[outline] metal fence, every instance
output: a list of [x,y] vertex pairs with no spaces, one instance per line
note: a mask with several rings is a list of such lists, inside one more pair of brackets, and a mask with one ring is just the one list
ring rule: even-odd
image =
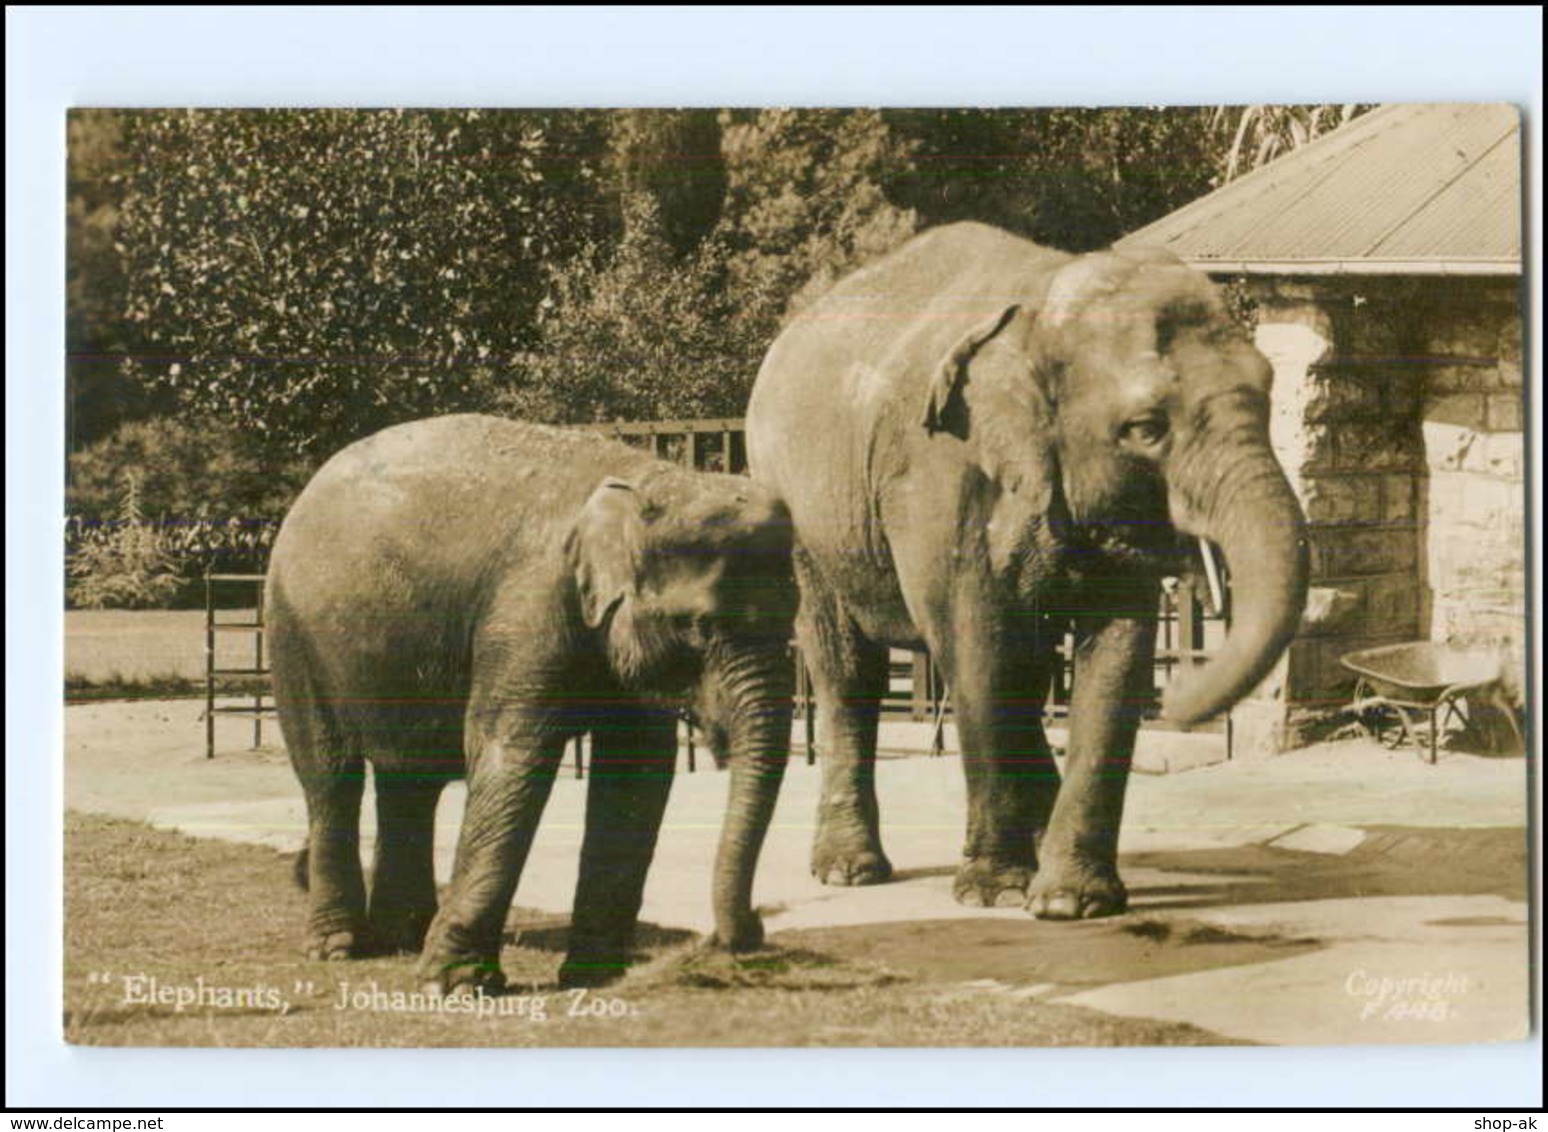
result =
[[[254,749],[262,745],[263,721],[275,714],[265,649],[264,575],[210,573],[205,575],[205,690],[206,758],[214,758],[216,719],[221,716],[251,719]],[[237,595],[238,620],[220,619],[220,613],[232,610],[216,598]],[[244,698],[251,697],[251,704],[217,705],[217,696],[227,696],[236,691]],[[223,640],[233,641],[234,649],[223,649],[219,646]]]

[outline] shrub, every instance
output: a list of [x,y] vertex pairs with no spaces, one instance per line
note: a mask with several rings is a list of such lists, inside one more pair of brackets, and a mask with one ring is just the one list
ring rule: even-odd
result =
[[[239,431],[218,421],[162,418],[123,425],[110,436],[70,456],[66,538],[67,560],[96,575],[110,570],[114,545],[132,537],[122,532],[126,484],[131,482],[141,532],[132,536],[149,545],[144,531],[153,532],[158,550],[171,557],[178,585],[158,587],[159,605],[197,604],[203,597],[198,581],[205,571],[262,573],[278,524],[316,466],[316,459],[298,457],[279,464]],[[75,605],[80,583],[73,583],[66,596]],[[106,604],[118,604],[118,598],[108,594]]]
[[67,558],[67,599],[78,608],[145,608],[165,605],[182,586],[178,561],[163,533],[143,518],[137,471],[126,471],[121,505],[115,520],[84,528],[72,553]]

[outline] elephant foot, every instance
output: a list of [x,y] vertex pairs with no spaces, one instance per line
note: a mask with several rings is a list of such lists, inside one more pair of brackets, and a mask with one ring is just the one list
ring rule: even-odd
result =
[[1054,862],[1046,862],[1035,877],[1027,893],[1026,910],[1038,919],[1053,920],[1093,919],[1123,914],[1127,909],[1127,891],[1112,867],[1093,864],[1070,864],[1061,868]]
[[320,932],[313,935],[304,948],[307,957],[314,960],[333,961],[344,961],[360,957],[363,953],[363,949],[354,932],[346,930],[327,932]]
[[496,960],[470,957],[450,960],[442,959],[431,960],[427,957],[421,961],[418,971],[424,991],[432,995],[449,995],[460,991],[498,995],[506,989],[506,979]]
[[435,911],[433,907],[427,910],[395,910],[391,912],[379,912],[373,909],[368,928],[368,936],[372,952],[380,955],[417,954],[421,951],[428,928],[434,917]]
[[953,882],[953,896],[959,904],[972,907],[1015,907],[1023,905],[1036,868],[1033,864],[972,857],[959,866]]
[[833,886],[859,886],[885,883],[892,878],[892,867],[876,838],[865,835],[843,837],[830,835],[819,829],[811,860],[811,872],[822,884]]
[[620,979],[628,970],[629,964],[628,956],[608,956],[571,953],[566,958],[558,971],[558,985],[560,989],[566,989],[605,986]]
[[629,968],[636,924],[633,918],[622,924],[603,920],[599,922],[584,918],[572,921],[567,952],[558,974],[560,989],[602,986],[621,978]]
[[733,924],[729,927],[719,927],[707,937],[704,944],[707,949],[738,953],[757,951],[763,947],[765,935],[762,919],[756,912],[750,910],[736,916]]

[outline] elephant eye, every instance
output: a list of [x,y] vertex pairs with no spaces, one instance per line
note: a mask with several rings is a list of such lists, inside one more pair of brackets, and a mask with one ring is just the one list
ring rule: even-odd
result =
[[1160,415],[1148,415],[1131,420],[1123,425],[1120,432],[1121,437],[1124,441],[1146,447],[1153,447],[1161,443],[1168,434],[1169,426],[1167,419]]

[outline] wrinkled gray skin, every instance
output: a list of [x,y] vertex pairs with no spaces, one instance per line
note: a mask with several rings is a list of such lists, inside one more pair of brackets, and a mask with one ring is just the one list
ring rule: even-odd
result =
[[[768,492],[743,478],[692,473],[600,437],[475,416],[454,416],[393,427],[343,451],[320,471],[289,513],[275,544],[267,584],[272,665],[281,722],[309,811],[310,954],[327,959],[422,947],[421,976],[445,990],[462,983],[498,987],[502,925],[568,739],[590,731],[592,743],[585,832],[564,985],[604,982],[625,966],[676,758],[675,704],[686,699],[716,750],[732,762],[730,794],[714,879],[715,940],[736,951],[758,946],[763,930],[751,904],[753,873],[787,760],[793,675],[787,651],[796,601],[787,512]],[[465,774],[470,785],[453,880],[438,911],[431,855],[434,811],[444,784]],[[369,901],[360,863],[358,826],[366,762],[375,780],[378,837]]]
[[[1118,914],[1127,904],[1116,863],[1118,829],[1141,703],[1150,688],[1160,578],[1184,567],[1184,533],[1209,539],[1223,550],[1233,575],[1233,631],[1215,659],[1168,688],[1164,712],[1189,725],[1230,707],[1266,674],[1296,629],[1307,586],[1302,514],[1268,445],[1269,365],[1230,319],[1209,280],[1165,253],[1122,251],[1070,257],[976,223],[934,229],[841,283],[787,328],[768,352],[746,418],[752,474],[786,502],[796,528],[796,572],[803,591],[797,634],[814,681],[825,771],[812,871],[826,883],[865,884],[888,879],[873,776],[879,700],[887,682],[887,647],[928,647],[944,668],[952,699],[968,786],[968,832],[954,893],[963,904],[1024,903],[1035,916],[1059,919]],[[1066,767],[1062,785],[1041,722],[1061,635],[1072,625],[1076,639]]]

